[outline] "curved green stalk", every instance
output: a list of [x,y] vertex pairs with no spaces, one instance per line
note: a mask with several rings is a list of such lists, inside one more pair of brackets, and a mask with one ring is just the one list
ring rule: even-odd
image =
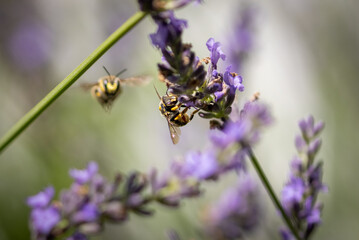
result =
[[273,202],[276,207],[280,212],[287,226],[290,230],[297,240],[301,240],[302,239],[299,235],[291,220],[283,208],[271,185],[266,176],[258,161],[251,148],[247,147],[249,157],[255,169],[261,180]]
[[131,17],[121,26],[113,33],[98,47],[76,68],[62,81],[51,91],[36,105],[13,126],[0,140],[0,153],[21,133],[53,102],[64,92],[83,74],[110,48],[129,31],[143,19],[148,13],[142,12],[137,12]]

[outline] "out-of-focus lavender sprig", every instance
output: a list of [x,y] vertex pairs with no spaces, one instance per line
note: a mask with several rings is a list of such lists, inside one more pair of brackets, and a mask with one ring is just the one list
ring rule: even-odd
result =
[[[295,138],[295,145],[299,155],[292,160],[290,178],[282,190],[281,202],[286,211],[291,218],[299,233],[303,239],[309,239],[316,228],[321,222],[321,217],[322,203],[317,202],[317,197],[320,192],[327,192],[327,187],[322,183],[323,167],[322,162],[316,162],[315,158],[321,146],[321,139],[318,137],[324,127],[324,123],[322,122],[315,123],[314,118],[311,116],[300,121],[299,126],[302,133]],[[284,227],[281,231],[281,235],[283,239],[288,240],[293,238],[289,232]]]
[[[258,140],[259,131],[270,123],[270,115],[264,106],[256,102],[251,102],[244,107],[240,118],[225,127],[224,132],[231,141],[218,144],[222,139],[212,136],[213,146],[201,152],[190,152],[180,161],[173,161],[170,165],[169,171],[160,176],[155,169],[146,174],[135,172],[128,175],[119,174],[110,182],[98,173],[98,167],[96,163],[90,162],[85,170],[70,169],[70,176],[75,180],[70,188],[61,192],[59,200],[53,200],[54,194],[54,188],[48,187],[42,192],[29,198],[27,202],[32,209],[30,223],[34,239],[49,239],[60,236],[72,234],[69,239],[86,239],[86,236],[100,232],[107,221],[121,223],[127,220],[131,212],[144,216],[150,216],[153,212],[149,207],[149,203],[156,202],[171,207],[178,207],[184,198],[197,197],[201,194],[201,182],[209,180],[216,180],[222,175],[232,170],[244,170],[244,159],[247,151],[240,143],[244,141],[253,144]],[[238,129],[233,136],[229,129]]]
[[208,215],[205,220],[205,229],[211,239],[216,239],[220,240],[229,239],[241,239],[255,230],[258,226],[260,221],[262,208],[260,204],[258,187],[254,180],[248,175],[242,175],[244,176],[239,178],[236,186],[226,191],[221,197],[219,201],[216,205],[212,206]]
[[253,5],[248,3],[247,5],[243,5],[238,14],[235,15],[234,24],[227,40],[228,49],[230,50],[228,54],[228,59],[229,63],[233,66],[234,71],[241,72],[244,64],[253,49],[254,41],[254,31],[257,14],[257,9]]

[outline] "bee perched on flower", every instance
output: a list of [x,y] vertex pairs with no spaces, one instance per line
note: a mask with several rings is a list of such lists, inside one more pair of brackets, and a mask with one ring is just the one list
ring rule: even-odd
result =
[[[177,127],[186,125],[194,116],[198,111],[201,118],[211,119],[210,127],[223,128],[223,126],[228,119],[232,110],[231,106],[234,101],[237,90],[243,91],[242,77],[231,71],[231,66],[227,67],[224,73],[220,72],[217,66],[219,59],[225,60],[227,56],[222,52],[220,43],[211,38],[206,43],[207,47],[210,52],[210,56],[200,60],[191,49],[193,45],[182,42],[182,33],[187,24],[186,20],[177,19],[172,11],[168,11],[152,15],[158,26],[157,32],[150,35],[151,40],[153,45],[157,47],[163,54],[162,63],[158,63],[159,79],[166,84],[167,88],[166,96],[159,97],[161,101],[160,106],[161,114],[167,118],[173,143],[178,142],[178,134],[174,134]],[[186,112],[192,108],[195,109],[189,117]],[[167,104],[166,99],[175,100]],[[173,125],[175,119],[180,121]],[[208,65],[208,71],[205,70],[205,65]],[[184,109],[180,111],[181,106]]]
[[142,86],[147,84],[151,81],[151,77],[147,76],[140,76],[125,78],[118,78],[122,73],[126,71],[126,68],[115,75],[111,75],[107,69],[103,67],[108,75],[100,78],[98,80],[96,83],[85,83],[81,85],[84,90],[90,90],[92,95],[100,104],[105,110],[105,111],[109,111],[114,101],[121,93],[122,89],[122,85],[131,86]]
[[162,115],[166,118],[168,125],[172,142],[173,144],[177,144],[179,140],[179,136],[181,133],[179,127],[184,126],[190,122],[193,118],[195,114],[200,110],[198,109],[192,112],[190,116],[187,113],[189,107],[186,107],[181,111],[182,104],[178,101],[178,96],[171,94],[167,94],[161,97],[160,96],[156,88],[155,89],[157,95],[160,100],[159,109]]

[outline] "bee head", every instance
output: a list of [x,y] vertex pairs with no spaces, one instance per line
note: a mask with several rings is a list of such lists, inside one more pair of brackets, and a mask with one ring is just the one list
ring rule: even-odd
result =
[[106,76],[100,79],[99,84],[101,90],[107,94],[111,95],[116,94],[120,87],[120,82],[118,78],[118,77],[111,75],[107,76]]
[[178,104],[178,100],[177,96],[173,95],[166,95],[162,97],[162,100],[166,106],[171,108],[175,106],[176,106],[177,102]]

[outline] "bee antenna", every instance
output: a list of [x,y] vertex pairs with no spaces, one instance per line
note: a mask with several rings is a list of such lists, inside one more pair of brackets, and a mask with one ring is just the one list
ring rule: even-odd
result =
[[123,73],[128,70],[126,69],[124,69],[122,70],[114,76],[118,77]]
[[158,92],[156,87],[154,86],[156,85],[153,85],[159,99],[161,99],[161,98]]
[[103,68],[106,72],[108,75],[109,77],[111,75],[108,70],[107,70],[105,66],[103,66]]

